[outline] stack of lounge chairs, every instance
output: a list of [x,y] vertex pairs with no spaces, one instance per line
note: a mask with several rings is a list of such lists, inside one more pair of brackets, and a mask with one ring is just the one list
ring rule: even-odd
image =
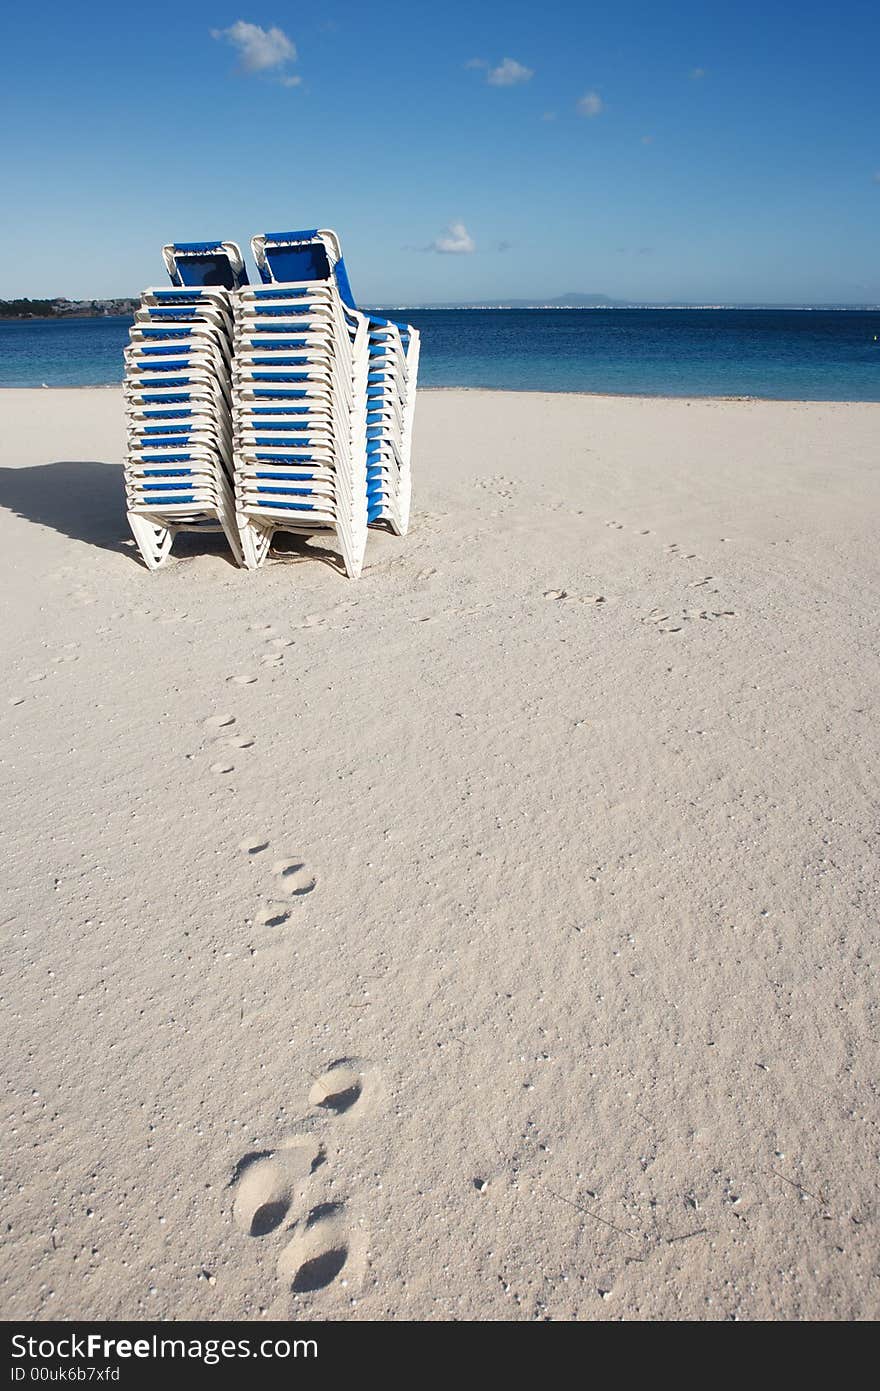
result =
[[331,268],[340,261],[337,241],[332,233],[298,233],[254,238],[252,245],[263,285],[236,293],[233,386],[236,513],[247,567],[254,568],[263,562],[276,529],[299,533],[335,532],[347,575],[357,577],[362,566],[367,537],[366,422],[367,353],[366,321],[344,304]]
[[336,233],[319,230],[254,236],[252,248],[262,284],[249,286],[238,248],[231,243],[172,245],[163,254],[175,289],[145,292],[126,355],[126,392],[129,421],[129,449],[126,477],[130,523],[143,557],[151,569],[165,561],[177,530],[223,529],[238,563],[257,569],[265,560],[277,530],[302,535],[331,534],[349,578],[360,575],[370,525],[407,533],[411,492],[410,456],[420,337],[414,328],[356,310]]
[[408,527],[411,493],[411,442],[420,341],[418,333],[407,325],[369,315],[369,365],[367,399],[367,473],[368,515],[370,522],[385,521],[396,534],[404,536]]
[[241,544],[236,525],[233,486],[231,411],[232,290],[246,282],[243,258],[235,243],[168,244],[162,251],[173,287],[144,291],[125,355],[125,395],[128,424],[128,443],[125,478],[129,524],[147,567],[155,569],[167,558],[177,531],[224,531],[237,561],[242,562]]

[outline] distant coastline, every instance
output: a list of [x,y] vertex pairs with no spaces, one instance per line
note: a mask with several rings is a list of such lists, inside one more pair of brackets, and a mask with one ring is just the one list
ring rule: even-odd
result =
[[[365,304],[363,309],[388,313],[401,313],[405,311],[462,311],[640,310],[721,311],[880,312],[879,303],[773,303],[765,302],[719,303],[630,301],[597,294],[568,293],[547,301],[534,299],[446,302],[403,302],[392,304]],[[139,297],[124,297],[113,299],[73,300],[57,297],[52,299],[0,299],[0,321],[19,321],[122,317],[132,317],[140,303]]]
[[44,299],[25,298],[9,300],[0,299],[0,319],[5,321],[111,317],[133,315],[139,303],[139,299],[128,297],[106,300],[87,300],[75,301],[64,298]]

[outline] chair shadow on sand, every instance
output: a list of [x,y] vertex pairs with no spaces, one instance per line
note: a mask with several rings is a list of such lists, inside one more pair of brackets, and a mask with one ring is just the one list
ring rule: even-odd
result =
[[[48,527],[75,540],[128,557],[135,563],[142,563],[128,527],[125,502],[124,471],[121,465],[98,461],[65,461],[20,468],[0,468],[0,506],[31,522]],[[174,556],[201,553],[221,553],[233,563],[224,536],[196,535],[175,537]]]
[[0,468],[0,505],[25,519],[96,547],[120,552],[129,536],[126,518],[123,468],[119,465],[95,461],[58,461],[46,464],[16,468]]
[[[142,563],[128,527],[125,504],[124,473],[122,465],[98,461],[57,461],[36,466],[0,469],[0,506],[27,520],[93,546],[130,557],[134,563]],[[344,575],[341,557],[307,537],[276,532],[270,558],[288,564],[319,560]],[[201,554],[218,554],[234,566],[235,562],[223,535],[183,533],[175,537],[172,559]]]

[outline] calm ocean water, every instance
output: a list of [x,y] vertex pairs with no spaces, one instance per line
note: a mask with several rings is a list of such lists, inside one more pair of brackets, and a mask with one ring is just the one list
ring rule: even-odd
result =
[[[880,311],[724,310],[617,310],[412,310],[404,315],[423,331],[420,383],[437,387],[463,386],[514,390],[571,391],[643,395],[720,396],[741,395],[781,399],[880,401]],[[0,386],[78,386],[120,382],[129,319],[107,318],[0,323]]]

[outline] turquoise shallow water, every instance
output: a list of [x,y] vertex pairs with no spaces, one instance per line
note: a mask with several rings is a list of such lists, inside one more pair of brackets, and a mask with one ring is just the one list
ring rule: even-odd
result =
[[[423,331],[420,381],[425,386],[683,396],[749,396],[777,399],[880,401],[880,311],[716,310],[416,310],[399,312]],[[0,386],[80,386],[120,382],[129,319],[107,318],[0,323]]]

